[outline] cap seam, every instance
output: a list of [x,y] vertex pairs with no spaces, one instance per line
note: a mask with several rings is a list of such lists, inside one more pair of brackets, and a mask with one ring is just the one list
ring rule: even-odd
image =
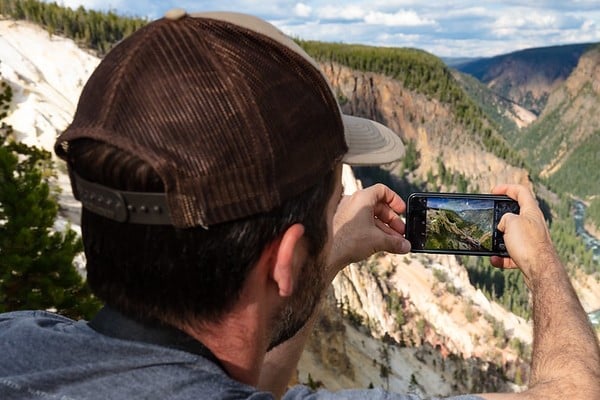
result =
[[[223,19],[213,18],[199,14],[193,15],[195,14],[188,14],[189,18],[207,19],[232,26],[233,27],[240,31],[250,32],[257,35],[275,45],[288,55],[292,55],[296,60],[300,59],[301,61],[306,62],[311,66],[312,70],[326,82],[331,98],[333,98],[337,108],[339,116],[339,121],[343,131],[345,130],[341,119],[342,114],[343,114],[338,102],[333,95],[333,89],[329,81],[321,70],[316,64],[316,62],[310,58],[310,56],[305,57],[301,54],[287,46],[278,40],[273,38],[262,32],[243,26],[234,23]],[[305,51],[290,38],[286,36],[291,42],[295,44],[303,51]]]
[[[114,82],[121,82],[125,73],[124,71],[128,69],[132,60],[137,61],[137,54],[143,47],[145,41],[144,39],[154,30],[154,26],[148,26],[148,28],[138,33],[142,39],[137,41],[124,58],[120,61],[119,65],[115,68],[115,72],[111,79]],[[110,84],[110,90],[107,97],[107,104],[111,104],[111,107],[107,107],[100,119],[107,122],[109,118],[114,112],[115,108],[115,104],[114,100],[121,87],[121,85]]]

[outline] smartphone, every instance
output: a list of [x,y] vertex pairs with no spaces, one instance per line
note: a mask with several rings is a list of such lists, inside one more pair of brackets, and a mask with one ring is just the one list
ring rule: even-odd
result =
[[412,193],[408,199],[406,221],[406,238],[411,242],[412,252],[472,255],[491,255],[508,256],[502,233],[496,228],[500,220],[505,213],[519,213],[519,205],[515,200],[503,195],[448,193]]

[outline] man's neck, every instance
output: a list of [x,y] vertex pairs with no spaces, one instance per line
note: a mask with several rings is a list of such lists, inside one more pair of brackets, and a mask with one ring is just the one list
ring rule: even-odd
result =
[[178,328],[205,345],[213,353],[230,377],[240,382],[255,386],[257,385],[262,365],[269,343],[269,335],[264,330],[265,324],[258,323],[262,318],[261,313],[257,304],[247,304],[243,310],[235,310],[229,313],[218,322],[190,324],[182,324]]

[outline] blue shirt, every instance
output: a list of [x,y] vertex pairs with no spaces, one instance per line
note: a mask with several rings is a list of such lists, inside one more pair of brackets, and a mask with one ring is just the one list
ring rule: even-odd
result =
[[[226,399],[273,400],[273,395],[231,379],[206,348],[182,332],[169,328],[143,325],[114,312],[104,312],[105,321],[115,317],[123,322],[115,327],[95,326],[96,317],[91,323],[76,321],[51,313],[40,311],[22,311],[0,314],[0,399],[55,399],[59,400],[102,399]],[[284,395],[284,400],[317,399],[367,399],[416,400],[417,396],[389,393],[380,389],[348,390],[333,392],[322,390],[315,392],[299,384]],[[457,396],[453,400],[482,400],[475,396]]]

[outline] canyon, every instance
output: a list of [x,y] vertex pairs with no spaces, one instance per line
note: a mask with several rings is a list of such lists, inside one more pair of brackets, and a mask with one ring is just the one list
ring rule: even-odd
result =
[[[471,284],[466,268],[456,256],[413,254],[400,255],[379,253],[366,260],[349,265],[338,274],[330,288],[319,320],[300,362],[296,381],[330,389],[377,387],[405,393],[412,392],[428,396],[443,396],[460,393],[487,391],[520,391],[528,380],[531,345],[531,322],[512,313]],[[342,65],[331,62],[319,64],[337,94],[344,112],[376,119],[386,124],[401,136],[405,143],[413,142],[419,155],[418,167],[410,171],[403,169],[401,162],[383,166],[384,170],[415,182],[424,181],[442,165],[447,170],[465,177],[472,186],[486,192],[494,185],[503,182],[514,182],[532,186],[528,172],[487,151],[457,123],[449,105],[407,88],[400,82],[384,75],[354,70]],[[12,87],[14,95],[6,122],[14,127],[16,139],[51,151],[55,138],[68,124],[74,111],[81,87],[100,59],[77,47],[71,40],[52,35],[38,26],[26,22],[2,20],[0,24],[0,78]],[[79,204],[73,199],[64,163],[56,159],[57,175],[54,185],[59,200],[61,217],[55,225],[56,229],[79,229]],[[600,283],[586,274],[574,274],[573,280],[585,310],[592,311],[600,308]],[[344,166],[344,182],[347,195],[365,185],[349,166]],[[76,262],[83,272],[84,258],[80,256]],[[444,189],[455,190],[451,183]]]

